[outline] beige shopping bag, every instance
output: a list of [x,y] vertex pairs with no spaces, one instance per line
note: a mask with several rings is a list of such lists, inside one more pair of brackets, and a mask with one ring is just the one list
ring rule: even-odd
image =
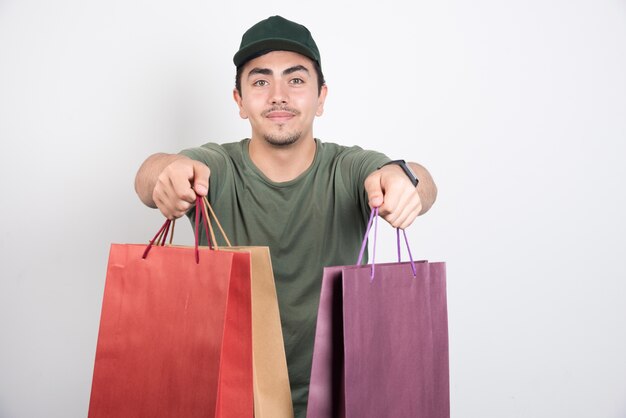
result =
[[252,331],[254,404],[255,418],[293,418],[293,409],[286,360],[281,324],[269,248],[260,246],[258,247],[221,247],[222,251],[247,252],[251,254]]
[[[293,418],[294,414],[289,382],[283,336],[269,246],[232,246],[206,198],[204,198],[205,206],[209,211],[204,214],[214,220],[228,245],[227,247],[219,247],[219,251],[245,252],[251,254],[251,280],[253,371],[254,405],[254,418]],[[210,226],[211,242],[216,243],[214,233]]]

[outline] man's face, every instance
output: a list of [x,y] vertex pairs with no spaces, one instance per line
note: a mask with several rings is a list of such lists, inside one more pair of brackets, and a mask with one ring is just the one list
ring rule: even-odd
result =
[[241,96],[235,88],[233,95],[239,107],[240,116],[250,121],[252,129],[252,138],[262,139],[275,146],[284,146],[292,144],[303,138],[313,138],[312,127],[315,116],[321,116],[326,95],[326,86],[323,86],[319,96],[316,72],[310,59],[297,53],[288,51],[272,51],[246,63],[241,74]]

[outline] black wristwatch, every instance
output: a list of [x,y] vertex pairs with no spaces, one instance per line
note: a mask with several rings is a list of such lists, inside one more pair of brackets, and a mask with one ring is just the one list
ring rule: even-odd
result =
[[415,187],[419,184],[419,180],[415,174],[410,167],[406,164],[405,160],[394,160],[386,163],[379,167],[377,168],[379,169],[383,167],[388,165],[393,164],[400,166],[408,177],[414,186]]

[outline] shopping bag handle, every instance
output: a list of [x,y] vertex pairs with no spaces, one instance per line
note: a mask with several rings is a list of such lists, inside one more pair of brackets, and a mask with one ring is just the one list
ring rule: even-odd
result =
[[[372,224],[374,224],[374,231],[373,250],[371,268],[371,275],[370,280],[374,280],[375,266],[376,244],[377,233],[378,215],[379,211],[378,206],[374,208],[372,208],[366,231],[362,243],[358,259],[356,264],[361,265],[364,253],[367,246],[367,241]],[[403,228],[402,231],[407,249],[413,274],[416,278],[416,270],[405,230]],[[396,228],[397,244],[398,264],[401,260],[400,228]]]
[[[159,246],[164,246],[167,239],[167,235],[170,234],[169,244],[171,245],[174,238],[174,231],[175,219],[166,219],[162,226],[146,247],[141,258],[145,259],[154,245]],[[194,232],[195,240],[195,252],[194,250],[197,265],[200,261],[200,251],[198,251],[198,246],[199,216],[201,211],[205,224],[210,224],[207,220],[206,213],[199,209],[198,202],[203,203],[199,196],[196,200],[196,211],[195,234]],[[208,235],[209,229],[207,229],[207,237],[210,246],[211,240]],[[170,226],[172,227],[170,231]]]
[[215,213],[206,196],[201,197],[203,198],[198,197],[196,207],[200,206],[202,209],[202,214],[205,221],[205,225],[208,225],[208,232],[210,233],[211,239],[216,250],[219,250],[212,225],[210,221],[211,217],[215,222],[223,237],[228,247],[232,247],[231,243],[223,229]]
[[[196,201],[196,211],[194,231],[195,241],[195,255],[196,263],[199,263],[199,252],[200,220],[202,216],[202,222],[210,235],[207,236],[210,249],[220,250],[219,249],[207,210],[210,212],[227,244],[230,248],[231,244],[214,212],[206,197],[197,196]],[[154,245],[160,246],[164,246],[169,233],[169,245],[172,244],[174,232],[175,220],[166,219],[166,220],[159,230],[147,246],[142,256],[144,260]]]
[[[167,239],[168,234],[170,234],[170,238],[169,243],[171,245],[173,239],[173,235],[175,220],[166,219],[164,223],[146,247],[142,256],[142,260],[143,259],[147,258],[148,254],[153,246],[154,245],[160,246],[164,246]],[[171,230],[169,229],[171,225]]]

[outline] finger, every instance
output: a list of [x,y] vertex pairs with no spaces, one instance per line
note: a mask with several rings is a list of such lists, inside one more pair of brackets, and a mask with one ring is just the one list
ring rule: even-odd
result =
[[[172,183],[171,179],[164,176],[165,178],[161,177],[155,186],[153,193],[153,200],[161,212],[169,219],[174,219],[183,215],[191,206],[191,202],[184,198],[180,198],[180,193],[176,192]],[[194,195],[193,191],[188,184],[187,190],[190,194]],[[195,197],[190,201],[195,202]]]
[[169,177],[169,181],[170,185],[169,190],[166,190],[169,199],[176,201],[176,200],[180,200],[185,201],[190,203],[195,202],[196,197],[196,193],[192,188],[193,170],[190,168],[188,173],[184,175],[173,175]]
[[208,193],[209,184],[210,170],[206,165],[197,161],[193,161],[193,179],[192,177],[193,184],[193,188],[196,194],[202,196],[206,196]]
[[404,229],[411,225],[420,213],[422,208],[422,204],[418,194],[414,192],[409,200],[405,205],[402,212],[394,222],[394,226],[398,228]]
[[403,229],[405,229],[409,227],[415,220],[418,217],[420,210],[413,210],[409,215],[398,227],[398,228]]
[[385,220],[395,227],[409,226],[421,210],[422,206],[420,197],[416,190],[411,187],[398,186],[391,189],[385,196]]
[[408,198],[403,187],[393,183],[385,190],[384,198],[384,202],[378,211],[384,219],[391,224],[393,224],[401,214],[406,201]]
[[377,171],[369,175],[366,179],[364,183],[364,187],[366,192],[368,196],[368,202],[371,208],[379,207],[383,204],[384,200],[384,195],[383,190],[381,186],[380,176],[380,172]]
[[177,199],[172,200],[166,196],[160,195],[154,199],[154,200],[161,213],[169,219],[175,219],[180,217],[186,214],[189,209],[193,206],[193,204],[183,200]]

